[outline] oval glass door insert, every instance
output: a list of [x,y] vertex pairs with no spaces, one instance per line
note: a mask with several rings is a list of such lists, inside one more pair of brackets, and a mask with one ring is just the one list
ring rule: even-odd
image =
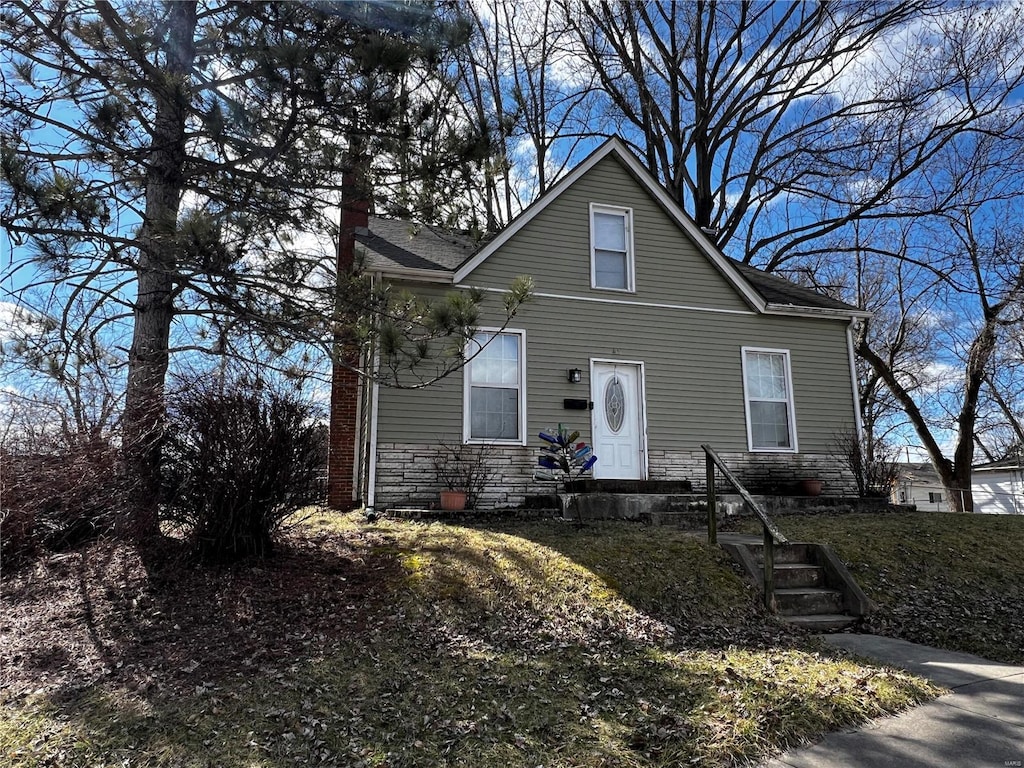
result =
[[625,394],[621,381],[617,375],[613,375],[606,385],[604,396],[604,403],[606,422],[613,433],[618,433],[623,425],[625,406]]

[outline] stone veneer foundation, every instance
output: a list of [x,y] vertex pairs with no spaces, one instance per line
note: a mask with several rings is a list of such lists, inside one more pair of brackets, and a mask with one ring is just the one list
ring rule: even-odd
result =
[[[751,491],[763,494],[792,494],[794,484],[805,478],[816,478],[823,482],[823,496],[856,496],[856,484],[849,470],[842,467],[835,456],[816,454],[763,454],[719,452],[719,456]],[[382,509],[405,507],[432,508],[436,506],[442,486],[433,465],[437,444],[379,443],[377,449],[375,508]],[[478,510],[520,507],[527,496],[554,493],[553,483],[533,480],[538,454],[538,446],[492,446],[490,450],[490,464],[494,477],[477,503]],[[697,493],[705,488],[705,458],[703,451],[649,451],[649,480],[690,480]],[[719,472],[716,487],[723,492],[728,488]]]
[[[795,484],[804,479],[814,478],[823,482],[822,495],[837,497],[858,495],[856,481],[849,469],[844,467],[840,458],[827,454],[752,453],[715,451],[725,464],[750,491],[764,495],[791,495]],[[686,452],[651,450],[649,454],[649,480],[667,480],[690,479],[696,491],[705,487],[705,453],[701,450]],[[728,485],[721,474],[716,473],[716,489],[728,491]]]

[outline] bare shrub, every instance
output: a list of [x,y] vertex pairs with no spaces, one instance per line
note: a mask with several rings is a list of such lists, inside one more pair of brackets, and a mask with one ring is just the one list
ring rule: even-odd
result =
[[0,475],[2,481],[2,509],[0,513],[0,540],[4,559],[25,557],[42,550],[66,550],[113,529],[120,509],[120,496],[116,470],[117,452],[110,440],[99,436],[77,436],[72,440],[36,441],[0,451]]
[[317,410],[312,404],[291,393],[279,392],[260,383],[243,379],[220,385],[191,381],[168,400],[167,437],[163,453],[164,515],[188,528],[196,554],[206,562],[227,562],[250,556],[262,557],[271,553],[275,537],[286,518],[298,508],[319,501],[319,477],[326,462],[326,430],[316,422]]
[[490,459],[491,446],[484,444],[466,444],[441,440],[438,444],[432,460],[438,478],[448,490],[465,491],[467,500],[466,508],[475,509],[481,497],[497,473],[491,468]]
[[847,429],[835,434],[831,447],[831,453],[842,461],[855,477],[859,497],[884,497],[889,495],[898,477],[899,467],[897,460],[898,450],[879,439],[870,442],[865,438],[860,438],[855,430]]

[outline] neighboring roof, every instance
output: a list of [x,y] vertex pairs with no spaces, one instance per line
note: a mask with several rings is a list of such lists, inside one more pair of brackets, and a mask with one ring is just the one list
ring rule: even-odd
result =
[[899,476],[900,480],[916,483],[924,484],[941,485],[941,481],[937,473],[929,462],[912,462],[910,463],[900,463],[898,466]]
[[996,471],[1019,470],[1024,468],[1024,462],[1021,458],[1013,457],[1008,457],[998,461],[973,466],[973,471]]
[[813,312],[835,317],[869,317],[870,313],[729,258],[725,256],[619,139],[613,137],[605,142],[491,239],[479,245],[467,235],[405,220],[370,217],[368,233],[356,235],[356,240],[364,246],[366,269],[396,276],[405,276],[462,283],[472,271],[501,247],[548,205],[605,157],[613,154],[747,302],[759,312],[788,314]]
[[421,271],[451,272],[477,249],[477,244],[469,236],[436,227],[406,220],[370,216],[368,231],[356,231],[355,240],[364,246],[364,268],[370,271],[399,272],[410,270]]

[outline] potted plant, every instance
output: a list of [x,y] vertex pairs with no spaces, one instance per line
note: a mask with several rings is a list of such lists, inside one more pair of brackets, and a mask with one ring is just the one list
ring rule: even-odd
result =
[[487,445],[468,445],[443,441],[438,445],[433,458],[433,465],[444,490],[440,491],[440,508],[449,511],[458,511],[474,507],[480,494],[486,487],[493,473],[487,467]]
[[802,495],[806,496],[815,497],[821,495],[823,488],[823,483],[820,479],[814,478],[805,478],[800,481],[799,485]]

